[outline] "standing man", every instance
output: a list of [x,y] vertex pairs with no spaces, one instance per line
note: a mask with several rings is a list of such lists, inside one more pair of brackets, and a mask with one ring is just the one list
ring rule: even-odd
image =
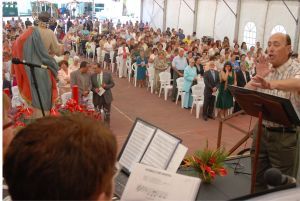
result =
[[94,23],[94,29],[97,29],[98,31],[99,34],[99,29],[100,23],[97,17]]
[[[105,113],[105,117],[104,121],[109,125],[110,125],[110,119],[111,103],[113,99],[112,94],[110,89],[114,87],[115,84],[112,77],[110,73],[107,72],[103,72],[102,67],[98,62],[94,67],[94,72],[95,72],[91,77],[93,96],[93,103],[95,107],[95,108],[102,109],[102,107]],[[102,91],[105,90],[103,94],[102,95]]]
[[177,95],[178,91],[176,81],[177,78],[182,77],[183,77],[183,75],[185,67],[187,67],[187,60],[185,56],[184,55],[184,49],[180,48],[182,49],[179,49],[179,55],[175,57],[174,58],[172,62],[173,76],[173,86],[172,97],[172,101],[175,102],[176,100]]
[[74,71],[70,74],[71,86],[72,87],[75,85],[77,85],[79,90],[79,100],[82,104],[86,98],[87,100],[88,95],[92,88],[91,80],[90,76],[88,72],[90,65],[88,62],[84,61],[82,61],[78,70]]
[[70,18],[69,16],[67,23],[67,32],[68,32],[70,28],[71,28],[73,24],[70,19]]
[[213,114],[214,110],[214,106],[215,100],[216,98],[214,94],[217,90],[220,84],[219,72],[215,70],[215,65],[214,60],[215,62],[215,56],[211,57],[208,65],[209,66],[209,70],[205,71],[203,77],[205,86],[204,93],[203,113],[203,118],[206,122],[208,118],[214,119],[214,115]]
[[28,17],[27,20],[25,22],[26,30],[31,24],[32,26],[32,23],[29,19]]
[[[243,63],[241,63],[241,65],[240,69],[236,72],[237,84],[238,87],[243,87],[251,80],[250,75],[250,74],[246,69],[245,62]],[[235,113],[241,110],[241,109],[238,103],[235,100],[234,109],[233,113]]]
[[[278,168],[282,173],[293,177],[297,176],[299,157],[299,129],[294,125],[290,127],[263,120],[262,136],[261,140],[256,179],[256,191],[261,191],[267,189],[267,186],[263,178],[263,176],[266,170],[272,167]],[[263,56],[260,58],[256,68],[257,70],[257,76],[261,77],[268,81],[275,80],[282,80],[284,79],[291,80],[300,78],[300,64],[294,61],[290,57],[292,51],[291,48],[291,40],[289,34],[276,33],[269,38],[268,45],[268,55],[269,61],[272,65],[271,69],[268,68],[268,64]],[[298,90],[288,91],[278,88],[280,89],[273,90],[268,88],[258,89],[253,85],[255,81],[251,80],[245,87],[248,88],[269,94],[285,98],[290,99],[298,113],[300,110],[300,94]],[[255,150],[255,140],[253,140],[252,148],[251,152],[253,157]]]

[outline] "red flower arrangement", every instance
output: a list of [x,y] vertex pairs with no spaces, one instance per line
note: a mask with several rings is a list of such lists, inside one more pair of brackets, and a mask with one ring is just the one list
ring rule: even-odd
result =
[[25,108],[24,105],[20,105],[22,106],[17,106],[16,109],[15,114],[13,116],[14,128],[18,127],[22,127],[26,126],[26,122],[25,120],[32,116],[33,112],[33,109],[31,108]]
[[[84,105],[80,105],[73,99],[69,99],[65,105],[65,106],[60,105],[62,104],[57,104],[55,107],[50,110],[50,116],[54,116],[65,115],[71,113],[81,113],[85,115],[95,119],[96,120],[101,120],[101,114],[98,112],[93,110],[87,109],[88,108]],[[27,108],[23,105],[21,106],[16,107],[16,111],[14,115],[13,114],[14,127],[23,127],[27,125],[32,122],[33,119],[30,119],[33,113],[33,109],[31,108]]]
[[207,183],[211,183],[215,178],[217,175],[221,176],[225,176],[227,175],[227,171],[224,166],[224,162],[227,156],[224,149],[210,150],[207,145],[206,148],[203,150],[196,151],[194,155],[186,157],[184,160],[184,166],[187,167],[191,167],[195,169],[199,174],[199,175],[203,182]]
[[81,113],[97,120],[101,120],[101,116],[100,112],[93,110],[88,109],[85,105],[79,105],[75,99],[69,99],[65,105],[66,106],[58,105],[50,111],[50,114],[56,116],[61,114],[72,113]]

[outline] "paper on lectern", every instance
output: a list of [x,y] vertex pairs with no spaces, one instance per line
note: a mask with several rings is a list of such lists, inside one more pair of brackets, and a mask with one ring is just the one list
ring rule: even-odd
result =
[[142,157],[145,151],[153,136],[156,129],[154,127],[150,127],[140,122],[137,122],[135,127],[132,132],[130,137],[119,161],[120,165],[121,165],[131,171],[133,165],[141,160]]
[[169,200],[176,201],[174,200],[195,201],[201,182],[200,178],[186,176],[151,167],[141,164],[136,164],[133,169],[128,181],[121,199],[123,201],[161,201]]
[[180,140],[171,135],[170,135],[159,129],[158,128],[150,144],[143,157],[141,161],[141,163],[154,167],[162,169],[166,169],[177,147],[180,142]]

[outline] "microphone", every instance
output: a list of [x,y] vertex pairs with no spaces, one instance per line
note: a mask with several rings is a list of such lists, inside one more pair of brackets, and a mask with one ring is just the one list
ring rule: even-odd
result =
[[282,174],[282,173],[279,169],[275,168],[269,168],[264,174],[264,179],[269,186],[274,187],[286,185],[290,184],[294,184],[296,183],[296,179],[290,176]]
[[34,64],[29,62],[27,62],[24,60],[22,61],[18,58],[12,58],[12,63],[15,64],[22,64],[26,65],[30,67],[34,67],[39,68],[46,69],[49,68],[45,65]]

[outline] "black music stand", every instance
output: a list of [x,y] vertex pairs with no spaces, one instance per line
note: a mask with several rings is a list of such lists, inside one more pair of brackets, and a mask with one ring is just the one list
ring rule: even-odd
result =
[[228,86],[231,93],[242,109],[249,115],[254,117],[258,117],[258,130],[256,138],[255,154],[254,159],[254,163],[252,167],[251,186],[251,193],[255,193],[256,174],[258,163],[258,156],[260,149],[260,143],[262,132],[262,120],[266,120],[289,127],[293,125],[300,125],[300,121],[298,116],[290,100],[283,98],[267,94],[252,90],[234,86]]

